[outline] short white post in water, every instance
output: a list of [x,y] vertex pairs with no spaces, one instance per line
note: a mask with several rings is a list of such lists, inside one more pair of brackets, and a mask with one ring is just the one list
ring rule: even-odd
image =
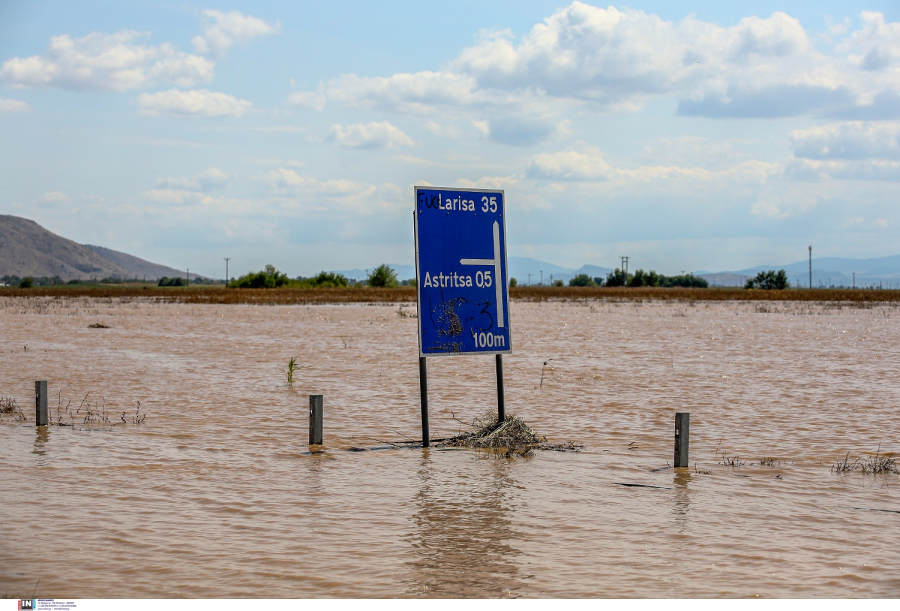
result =
[[494,271],[497,311],[497,326],[501,328],[505,327],[505,322],[503,309],[502,292],[503,283],[502,272],[502,256],[500,244],[500,227],[498,221],[494,221],[493,226],[493,241],[494,255],[493,259],[461,259],[459,264],[466,265],[494,266]]

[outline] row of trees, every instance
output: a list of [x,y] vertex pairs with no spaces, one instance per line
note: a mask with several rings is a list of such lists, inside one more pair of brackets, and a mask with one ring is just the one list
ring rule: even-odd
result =
[[312,288],[364,286],[392,288],[402,285],[415,284],[414,280],[400,281],[395,270],[386,264],[380,265],[367,274],[367,280],[362,282],[348,279],[343,274],[323,271],[313,277],[299,277],[292,279],[269,263],[263,270],[246,274],[228,283],[228,288],[276,288],[281,287]]
[[606,286],[611,287],[671,287],[706,288],[710,285],[706,279],[689,274],[670,276],[659,274],[653,270],[647,271],[639,269],[632,274],[617,268],[608,274],[605,279],[601,277],[591,277],[587,274],[578,274],[569,281],[569,286],[586,287]]

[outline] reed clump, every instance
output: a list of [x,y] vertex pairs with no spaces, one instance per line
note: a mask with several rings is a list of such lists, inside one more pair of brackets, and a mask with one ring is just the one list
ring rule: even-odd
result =
[[835,473],[842,473],[859,472],[866,475],[893,474],[900,474],[900,470],[897,465],[892,453],[880,454],[880,447],[874,456],[870,456],[864,459],[858,457],[851,461],[849,457],[849,452],[845,455],[844,459],[839,460],[832,466],[831,471]]
[[481,449],[503,450],[499,455],[508,458],[531,456],[535,450],[543,450],[576,452],[584,449],[584,445],[572,442],[558,443],[549,443],[545,437],[537,435],[521,418],[510,415],[501,421],[496,414],[489,414],[479,418],[474,419],[471,426],[473,430],[462,433],[454,437],[440,440],[438,445],[456,447],[465,447]]
[[4,415],[11,415],[15,421],[24,421],[26,418],[20,407],[12,397],[0,397],[0,418]]

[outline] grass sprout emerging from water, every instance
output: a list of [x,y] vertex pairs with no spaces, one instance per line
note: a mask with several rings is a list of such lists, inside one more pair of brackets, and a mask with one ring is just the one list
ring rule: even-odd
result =
[[291,357],[288,363],[287,368],[283,370],[286,378],[286,383],[288,387],[292,387],[294,382],[294,374],[302,367],[297,365],[297,357]]
[[845,456],[845,458],[838,461],[832,466],[831,471],[840,474],[844,473],[859,472],[867,475],[890,474],[900,474],[900,470],[897,465],[892,453],[880,454],[880,445],[878,450],[874,456],[870,456],[864,460],[858,457],[852,461],[849,458],[849,451]]
[[739,468],[745,466],[746,462],[741,460],[738,456],[729,457],[724,452],[721,456],[722,459],[720,463],[724,466],[728,466],[734,468]]

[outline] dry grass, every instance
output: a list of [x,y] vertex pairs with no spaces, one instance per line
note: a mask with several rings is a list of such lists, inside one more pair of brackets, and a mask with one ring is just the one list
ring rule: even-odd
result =
[[[378,288],[364,287],[249,289],[227,289],[221,286],[162,287],[147,285],[72,286],[22,288],[0,287],[0,297],[26,297],[37,296],[57,298],[74,297],[131,299],[144,298],[183,303],[278,305],[340,303],[414,303],[416,299],[416,287]],[[869,304],[900,302],[900,290],[834,289],[791,289],[780,291],[746,290],[738,288],[712,288],[704,289],[670,288],[547,287],[521,286],[509,289],[512,300],[537,302],[544,301],[686,301],[835,302]]]

